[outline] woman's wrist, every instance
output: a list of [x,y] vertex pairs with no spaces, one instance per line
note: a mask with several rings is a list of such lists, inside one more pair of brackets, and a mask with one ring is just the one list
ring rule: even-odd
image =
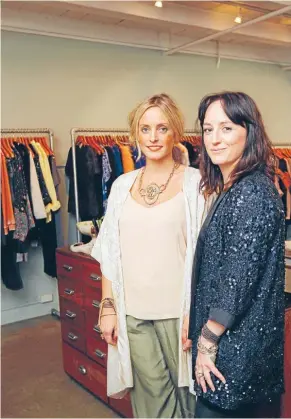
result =
[[214,343],[211,341],[207,339],[201,334],[199,340],[200,338],[200,341],[205,347],[209,349],[209,348],[213,347]]
[[99,316],[98,323],[100,326],[101,319],[102,317],[109,316],[116,316],[116,310],[114,302],[114,299],[110,297],[106,297],[102,298],[99,308]]

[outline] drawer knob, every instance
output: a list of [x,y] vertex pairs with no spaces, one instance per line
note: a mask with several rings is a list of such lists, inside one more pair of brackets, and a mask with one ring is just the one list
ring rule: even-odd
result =
[[69,272],[73,270],[73,267],[69,265],[65,264],[64,263],[63,268]]
[[80,372],[82,375],[86,375],[87,373],[87,371],[85,367],[81,365],[82,366],[78,366],[80,367],[78,368]]
[[73,341],[76,341],[78,338],[79,337],[71,332],[68,333],[68,338]]
[[92,306],[98,308],[100,308],[100,302],[97,300],[93,300],[92,302]]
[[76,317],[76,313],[73,312],[69,310],[66,310],[66,316],[71,319],[74,319]]
[[92,274],[91,272],[90,277],[93,281],[101,281],[101,276],[97,274],[93,273]]
[[98,325],[94,325],[93,330],[94,331],[100,334],[102,333],[100,327]]
[[107,355],[98,349],[96,349],[95,352],[96,356],[102,359],[104,359],[106,356]]
[[64,293],[71,296],[72,295],[76,292],[75,291],[71,289],[66,288],[64,291]]

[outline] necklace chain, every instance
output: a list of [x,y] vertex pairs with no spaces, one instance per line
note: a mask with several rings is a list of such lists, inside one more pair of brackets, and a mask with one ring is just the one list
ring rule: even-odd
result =
[[142,184],[145,171],[145,166],[142,170],[141,175],[139,181],[139,193],[144,200],[144,202],[148,205],[152,205],[157,202],[158,199],[161,193],[163,193],[166,189],[169,183],[173,176],[175,171],[179,168],[180,164],[175,162],[173,166],[173,168],[165,184],[163,184],[159,186],[157,184],[153,182],[149,184],[146,188],[142,188]]

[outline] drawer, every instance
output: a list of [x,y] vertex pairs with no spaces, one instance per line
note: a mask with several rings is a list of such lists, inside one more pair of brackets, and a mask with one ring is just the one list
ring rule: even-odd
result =
[[60,311],[61,319],[66,321],[74,327],[78,328],[82,330],[85,328],[85,318],[84,313],[82,310],[81,306],[75,303],[64,298],[60,298]]
[[105,367],[106,367],[107,363],[107,360],[108,346],[106,342],[102,340],[98,332],[97,331],[98,335],[97,340],[95,336],[89,335],[87,333],[87,339],[86,337],[87,343],[87,355],[92,359]]
[[93,336],[97,339],[101,339],[100,334],[101,336],[101,332],[98,327],[98,316],[93,312],[86,312],[85,318],[86,332],[87,336]]
[[85,284],[89,285],[90,287],[99,288],[101,289],[102,283],[102,276],[99,263],[95,262],[97,263],[87,263],[83,264],[82,269],[82,280],[83,280]]
[[56,260],[57,258],[57,275],[69,278],[81,279],[81,265],[78,259],[60,254],[57,253]]
[[108,404],[107,391],[107,386],[106,369],[100,365],[89,359],[84,355],[75,350],[71,347],[65,343],[63,345],[63,358],[64,368],[66,372],[86,388]]
[[99,307],[101,302],[102,296],[101,287],[100,289],[98,288],[90,287],[86,285],[83,286],[84,297],[83,308],[91,312],[96,314],[97,319],[98,319],[99,313]]
[[74,327],[66,322],[63,321],[61,324],[62,336],[63,340],[67,342],[71,345],[75,347],[77,349],[85,353],[86,351],[86,340],[84,332]]
[[74,280],[61,277],[58,277],[58,286],[59,296],[64,298],[69,301],[72,301],[79,305],[83,305],[83,290],[82,286],[79,282]]
[[121,399],[117,399],[109,398],[109,405],[115,410],[120,413],[127,418],[134,418],[132,408],[131,406],[130,395],[128,392],[125,397]]

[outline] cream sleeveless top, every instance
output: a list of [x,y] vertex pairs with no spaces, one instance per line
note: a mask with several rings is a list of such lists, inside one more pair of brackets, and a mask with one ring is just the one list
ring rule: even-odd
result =
[[171,199],[153,207],[145,207],[134,200],[129,193],[124,205],[119,222],[122,268],[124,283],[126,313],[139,319],[150,320],[180,318],[184,278],[186,249],[187,245],[187,235],[185,199],[182,191]]

